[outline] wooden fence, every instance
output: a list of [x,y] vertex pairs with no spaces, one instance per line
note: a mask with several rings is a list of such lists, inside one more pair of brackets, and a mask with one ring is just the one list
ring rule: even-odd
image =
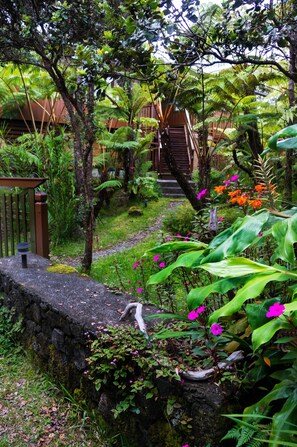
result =
[[48,257],[49,253],[49,245],[48,224],[46,194],[42,192],[34,192],[36,188],[47,180],[43,178],[0,178],[0,257],[15,255],[17,252],[17,245],[21,242],[28,242],[30,245],[30,251],[44,257]]

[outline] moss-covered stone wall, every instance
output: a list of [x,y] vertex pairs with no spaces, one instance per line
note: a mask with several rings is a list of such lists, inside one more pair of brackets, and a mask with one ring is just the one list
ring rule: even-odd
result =
[[[119,325],[119,318],[132,297],[116,295],[107,290],[103,285],[77,273],[63,274],[48,270],[51,261],[34,255],[28,255],[28,269],[21,268],[21,259],[17,256],[0,259],[0,291],[4,293],[4,305],[15,310],[15,315],[22,318],[24,330],[21,335],[21,341],[32,354],[38,365],[49,372],[55,380],[62,384],[70,391],[78,390],[85,395],[90,404],[98,409],[110,426],[114,425],[117,432],[121,430],[130,440],[130,445],[146,447],[177,447],[187,443],[190,447],[218,447],[220,438],[227,430],[227,420],[221,414],[235,411],[237,403],[233,396],[211,381],[203,383],[179,382],[175,384],[159,383],[159,401],[147,400],[143,396],[139,414],[128,413],[125,418],[114,420],[111,412],[117,402],[111,387],[107,384],[106,388],[98,393],[84,373],[87,367],[86,359],[89,354],[88,340],[100,335],[100,331],[108,325]],[[157,309],[144,305],[144,314],[156,313]],[[134,324],[133,317],[126,324]]]

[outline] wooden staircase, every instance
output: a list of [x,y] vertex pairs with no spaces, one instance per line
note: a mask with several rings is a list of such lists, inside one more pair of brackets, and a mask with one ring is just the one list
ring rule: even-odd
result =
[[[184,127],[180,127],[176,128],[169,128],[169,134],[172,151],[178,166],[186,176],[190,178],[191,174],[191,169],[189,157],[188,142]],[[184,194],[182,190],[175,179],[170,172],[165,160],[164,156],[161,149],[160,155],[159,174],[159,178],[158,182],[161,188],[163,196],[174,197],[184,197]]]

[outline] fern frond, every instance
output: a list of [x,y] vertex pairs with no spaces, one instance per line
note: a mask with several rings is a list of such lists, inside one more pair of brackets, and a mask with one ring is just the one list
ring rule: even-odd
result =
[[270,163],[270,160],[266,160],[259,155],[256,162],[255,173],[256,178],[258,182],[265,185],[268,197],[269,206],[274,209],[276,208],[275,199],[273,192],[275,188],[274,182],[275,176],[273,171],[273,167]]
[[118,180],[108,180],[99,185],[99,186],[94,188],[95,191],[101,191],[105,189],[112,188],[121,188],[122,186],[122,182]]

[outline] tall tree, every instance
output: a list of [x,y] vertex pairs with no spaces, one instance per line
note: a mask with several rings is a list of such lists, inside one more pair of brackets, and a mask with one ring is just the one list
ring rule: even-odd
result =
[[77,193],[81,196],[81,207],[83,211],[85,238],[85,249],[82,264],[83,270],[88,272],[91,266],[92,258],[93,229],[94,213],[93,194],[91,182],[92,170],[93,146],[95,139],[94,108],[96,99],[100,98],[105,86],[107,77],[118,75],[126,69],[132,70],[136,63],[140,65],[145,63],[152,49],[146,45],[148,36],[137,28],[138,22],[145,30],[145,23],[148,24],[151,16],[157,21],[161,16],[159,5],[155,2],[143,0],[140,8],[136,8],[135,2],[128,0],[122,2],[114,1],[110,2],[95,0],[74,0],[61,2],[26,0],[0,0],[0,62],[11,61],[18,64],[28,64],[40,67],[48,72],[63,100],[67,109],[74,138],[74,151]]
[[[227,0],[220,5],[202,6],[198,0],[183,0],[180,8],[172,12],[172,19],[174,23],[171,29],[171,34],[166,35],[164,39],[165,45],[177,68],[196,65],[211,66],[218,63],[237,65],[246,64],[260,66],[270,66],[282,73],[290,81],[289,88],[293,95],[297,78],[297,2],[293,0],[280,1],[276,0]],[[291,197],[290,186],[292,182],[292,170],[290,166],[292,162],[292,154],[288,151],[287,158],[286,196]],[[294,106],[294,99],[289,103]]]

